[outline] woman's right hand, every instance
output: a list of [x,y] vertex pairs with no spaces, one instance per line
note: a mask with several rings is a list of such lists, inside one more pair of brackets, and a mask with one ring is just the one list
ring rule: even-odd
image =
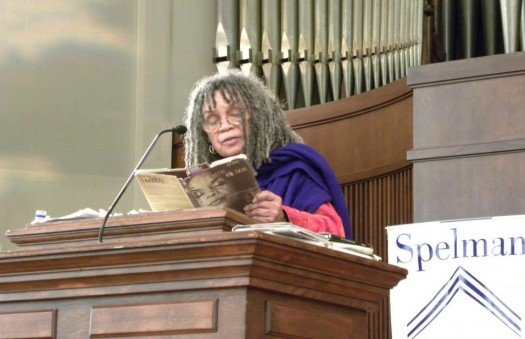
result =
[[251,203],[244,208],[245,214],[255,220],[261,223],[269,223],[285,221],[285,215],[282,208],[282,201],[281,197],[267,190],[257,193]]

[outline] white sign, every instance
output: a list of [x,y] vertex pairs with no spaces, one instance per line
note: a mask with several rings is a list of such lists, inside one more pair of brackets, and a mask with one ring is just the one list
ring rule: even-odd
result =
[[525,338],[522,320],[525,314],[525,215],[469,220],[461,220],[402,225],[387,227],[389,263],[405,268],[409,271],[407,279],[401,281],[391,292],[391,314],[393,339],[466,338],[514,339]]

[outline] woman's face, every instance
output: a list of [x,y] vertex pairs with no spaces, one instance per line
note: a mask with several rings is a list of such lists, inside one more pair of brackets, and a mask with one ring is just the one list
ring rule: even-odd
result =
[[241,110],[245,109],[234,103],[231,105],[227,103],[219,92],[214,93],[216,105],[213,109],[206,102],[203,107],[204,121],[204,129],[207,133],[212,146],[218,154],[224,157],[234,156],[244,152],[244,144],[245,146],[242,124],[242,119]]
[[224,178],[219,176],[209,181],[211,179],[206,176],[197,176],[191,181],[190,186],[200,188],[195,190],[195,193],[203,206],[208,206],[223,207],[228,205],[229,200],[235,192],[235,190],[231,182]]

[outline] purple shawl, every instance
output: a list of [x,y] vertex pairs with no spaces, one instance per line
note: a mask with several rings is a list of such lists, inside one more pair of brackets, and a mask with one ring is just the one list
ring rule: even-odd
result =
[[257,170],[257,180],[261,189],[270,191],[280,196],[283,200],[283,205],[311,213],[315,212],[321,205],[327,202],[331,202],[342,221],[346,238],[352,239],[351,227],[349,216],[341,188],[333,171],[324,157],[311,147],[303,144],[292,144],[274,150],[270,153],[271,161],[260,166]]

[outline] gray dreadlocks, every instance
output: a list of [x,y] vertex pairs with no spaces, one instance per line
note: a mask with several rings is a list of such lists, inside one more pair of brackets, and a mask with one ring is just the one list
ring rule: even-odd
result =
[[[203,104],[207,105],[213,109],[216,105],[214,95],[218,91],[226,102],[239,103],[247,109],[241,110],[244,141],[244,152],[257,169],[264,162],[270,161],[269,155],[272,150],[293,143],[302,143],[302,138],[292,130],[284,115],[281,104],[273,94],[259,79],[252,75],[246,75],[235,69],[230,70],[204,78],[196,83],[190,95],[188,104],[185,113],[185,123],[188,129],[185,135],[185,165],[190,168],[206,162],[210,162],[220,159],[220,154],[212,154],[209,150],[210,144],[207,134],[203,128],[204,117],[203,112]],[[249,124],[245,123],[248,118]]]

